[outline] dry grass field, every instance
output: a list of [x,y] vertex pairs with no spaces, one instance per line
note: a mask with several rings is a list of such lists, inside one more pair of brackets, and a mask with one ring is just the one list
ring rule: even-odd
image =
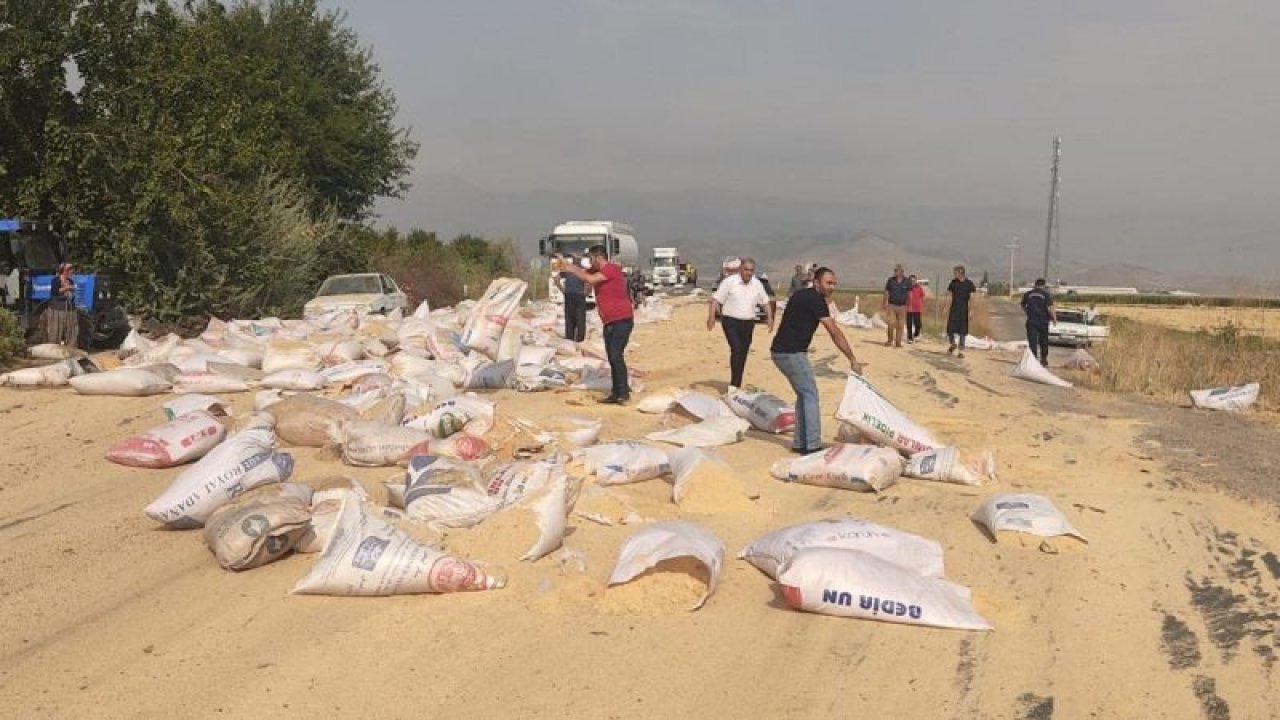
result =
[[[1238,324],[1225,324],[1197,332],[1181,331],[1150,322],[1114,317],[1110,320],[1111,334],[1109,341],[1090,349],[1102,365],[1100,372],[1086,374],[1080,379],[1084,385],[1097,389],[1141,394],[1181,403],[1188,403],[1187,391],[1252,382],[1261,382],[1263,390],[1258,405],[1260,409],[1273,411],[1280,408],[1273,390],[1280,385],[1280,352],[1274,334],[1252,333]],[[1182,311],[1190,317],[1210,309],[1188,308]]]
[[1233,326],[1241,333],[1271,338],[1280,336],[1280,308],[1249,307],[1245,305],[1230,307],[1111,305],[1098,306],[1103,317],[1120,317],[1162,327],[1181,330],[1212,332],[1224,327]]

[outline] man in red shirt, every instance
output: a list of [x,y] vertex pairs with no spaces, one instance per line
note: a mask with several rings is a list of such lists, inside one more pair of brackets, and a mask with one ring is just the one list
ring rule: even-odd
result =
[[599,401],[608,404],[624,404],[631,396],[624,353],[634,326],[633,309],[627,281],[618,265],[608,262],[606,248],[602,245],[595,245],[588,250],[590,270],[566,265],[567,272],[593,287],[598,312],[604,327],[604,340],[606,352],[611,371],[612,387],[610,394]]

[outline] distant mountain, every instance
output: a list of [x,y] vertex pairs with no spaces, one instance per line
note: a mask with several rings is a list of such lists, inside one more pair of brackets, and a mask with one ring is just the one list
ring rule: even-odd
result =
[[[656,246],[675,246],[706,271],[727,255],[752,255],[776,277],[800,261],[826,262],[838,270],[843,284],[866,284],[887,276],[896,261],[932,278],[950,276],[951,265],[966,264],[976,280],[987,270],[992,280],[1007,280],[1009,261],[1004,247],[1016,234],[1024,238],[1017,262],[1017,282],[1027,282],[1040,273],[1042,250],[1032,238],[1043,237],[1044,212],[1040,209],[995,206],[975,208],[927,207],[905,208],[760,196],[715,189],[651,192],[604,189],[579,192],[533,191],[509,192],[487,190],[453,175],[416,176],[408,199],[386,202],[379,207],[383,224],[430,229],[447,238],[465,232],[513,238],[529,257],[536,253],[537,241],[557,223],[571,219],[608,218],[634,224],[643,251]],[[1069,198],[1064,199],[1061,274],[1068,282],[1161,289],[1179,288],[1207,292],[1254,293],[1277,284],[1271,225],[1251,223],[1235,216],[1219,220],[1207,215],[1086,215],[1071,212]],[[1236,275],[1255,278],[1244,283]]]
[[[901,263],[908,273],[927,279],[936,286],[951,279],[954,266],[965,263],[959,256],[940,256],[911,251],[872,232],[861,231],[841,236],[788,237],[779,239],[773,246],[777,251],[787,253],[779,257],[770,257],[770,267],[788,279],[797,264],[803,265],[812,262],[835,269],[840,285],[847,287],[880,287],[892,273],[895,265]],[[975,281],[980,280],[982,270],[977,268]]]

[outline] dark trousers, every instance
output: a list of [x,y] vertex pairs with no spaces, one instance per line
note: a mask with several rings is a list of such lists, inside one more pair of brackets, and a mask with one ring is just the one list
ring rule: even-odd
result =
[[1049,324],[1035,322],[1028,320],[1026,323],[1026,329],[1028,342],[1028,346],[1033,355],[1043,364],[1047,363],[1048,354]]
[[906,321],[907,331],[907,336],[909,340],[913,340],[921,335],[922,329],[922,312],[908,312]]
[[629,318],[604,325],[603,336],[607,358],[610,365],[612,384],[611,396],[621,398],[629,397],[630,393],[627,368],[625,362],[624,353],[634,326],[634,320]]
[[743,375],[749,351],[752,341],[755,324],[754,320],[744,320],[722,316],[721,321],[722,327],[730,348],[731,385],[739,388],[743,387]]
[[586,295],[565,293],[564,298],[565,328],[565,338],[579,343],[584,340],[586,329]]

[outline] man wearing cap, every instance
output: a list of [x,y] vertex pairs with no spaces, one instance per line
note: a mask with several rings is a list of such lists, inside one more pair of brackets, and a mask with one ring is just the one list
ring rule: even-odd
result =
[[1047,367],[1049,330],[1050,322],[1056,322],[1056,313],[1053,299],[1046,286],[1045,278],[1037,278],[1033,288],[1025,293],[1021,300],[1021,306],[1026,315],[1026,329],[1029,349],[1037,358],[1043,366]]

